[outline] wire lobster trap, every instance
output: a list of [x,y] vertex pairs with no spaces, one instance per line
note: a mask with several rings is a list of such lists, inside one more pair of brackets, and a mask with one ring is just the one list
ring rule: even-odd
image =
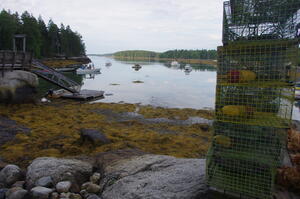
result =
[[223,35],[223,41],[224,45],[238,41],[247,41],[253,40],[257,41],[262,40],[293,39],[300,37],[300,2],[297,0],[232,0],[224,2]]
[[297,40],[279,40],[277,41],[251,42],[241,44],[237,43],[218,48],[218,76],[217,80],[219,85],[249,85],[263,87],[269,87],[288,86],[295,82],[299,49]]
[[282,129],[271,127],[264,127],[249,125],[234,124],[232,123],[215,121],[214,126],[214,134],[212,144],[211,151],[214,155],[231,159],[233,159],[254,162],[266,166],[280,166],[283,156],[284,149],[286,144],[286,129]]
[[296,75],[300,36],[300,0],[231,0],[224,3],[223,38],[224,47],[218,47],[218,61],[214,132],[213,140],[207,156],[207,182],[209,186],[222,190],[237,193],[244,196],[255,198],[271,198],[274,186],[276,170],[281,163],[286,144],[287,130],[291,123],[292,111],[294,99],[294,84],[296,80]]
[[285,128],[289,128],[291,121],[291,117],[294,99],[294,87],[266,87],[264,88],[248,86],[223,86],[217,85],[216,98],[216,120],[219,121],[228,122],[238,124],[250,125],[266,127]]
[[274,187],[274,182],[276,174],[276,169],[269,167],[253,162],[249,161],[245,161],[233,158],[226,158],[213,154],[207,160],[207,168],[206,172],[208,185],[226,191],[226,192],[239,193],[240,196],[252,197],[262,199],[272,199],[272,191]]

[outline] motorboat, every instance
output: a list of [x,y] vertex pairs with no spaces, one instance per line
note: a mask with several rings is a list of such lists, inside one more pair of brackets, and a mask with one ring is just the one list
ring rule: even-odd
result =
[[192,68],[190,64],[186,64],[184,68],[185,71],[187,72],[191,72],[192,70]]
[[113,64],[110,62],[106,62],[105,65],[107,67],[111,66]]
[[139,64],[136,64],[131,67],[137,71],[143,67]]
[[76,73],[81,75],[86,74],[100,74],[100,68],[96,68],[95,69],[94,64],[90,63],[88,64],[86,64],[76,70]]
[[180,67],[180,64],[176,61],[172,61],[171,64],[172,67]]

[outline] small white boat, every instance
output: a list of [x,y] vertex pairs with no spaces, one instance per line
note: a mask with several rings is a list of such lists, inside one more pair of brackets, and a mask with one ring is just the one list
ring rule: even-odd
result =
[[106,62],[105,65],[107,67],[111,66],[113,64],[110,62]]
[[76,73],[79,74],[93,74],[100,73],[100,68],[90,69],[82,69],[80,68],[76,70]]
[[185,71],[190,72],[192,71],[192,68],[190,64],[186,64],[184,68]]
[[84,65],[76,70],[76,73],[79,74],[83,75],[84,74],[100,74],[100,68],[95,68],[93,64],[89,63],[91,64]]
[[179,67],[181,65],[176,61],[172,61],[171,64],[172,67]]

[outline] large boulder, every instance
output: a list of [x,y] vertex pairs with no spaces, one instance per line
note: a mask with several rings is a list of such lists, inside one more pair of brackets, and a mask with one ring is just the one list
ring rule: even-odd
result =
[[47,177],[48,176],[52,178],[54,184],[63,181],[71,181],[73,185],[79,186],[83,183],[89,180],[89,178],[92,174],[92,165],[89,163],[74,159],[67,159],[48,157],[36,158],[28,167],[27,170],[26,180],[27,188],[31,189],[35,185],[36,181],[43,177]]
[[119,161],[105,167],[105,178],[101,180],[101,185],[103,188],[102,197],[105,199],[120,199],[149,198],[170,198],[191,199],[203,196],[207,194],[207,187],[205,183],[205,159],[182,159],[168,156],[156,155],[143,155],[138,157],[134,157],[130,159]]
[[0,84],[0,102],[5,103],[16,103],[33,102],[35,99],[36,92],[36,88],[38,85],[38,78],[35,74],[25,71],[7,71],[2,74],[1,73]]

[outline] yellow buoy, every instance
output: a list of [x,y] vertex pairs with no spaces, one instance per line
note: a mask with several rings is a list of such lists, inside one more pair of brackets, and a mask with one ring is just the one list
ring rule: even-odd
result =
[[241,70],[240,73],[240,82],[247,82],[252,81],[256,79],[256,74],[253,72],[249,70]]
[[224,135],[217,135],[213,137],[215,138],[214,139],[216,143],[223,146],[224,147],[230,147],[231,145],[231,139],[228,137]]
[[224,115],[233,116],[246,116],[247,114],[247,108],[246,106],[236,105],[227,105],[229,106],[225,106],[222,108],[222,112]]

